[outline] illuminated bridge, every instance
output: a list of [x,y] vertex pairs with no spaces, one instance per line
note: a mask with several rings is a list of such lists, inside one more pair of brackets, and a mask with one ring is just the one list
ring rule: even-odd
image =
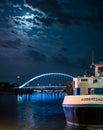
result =
[[58,87],[65,86],[68,81],[72,80],[73,76],[67,74],[61,73],[45,73],[47,74],[43,74],[32,78],[20,86],[18,87],[21,88],[26,87],[30,87],[34,88],[32,87],[36,88],[39,87],[37,88],[45,87],[45,88],[49,87],[47,88],[56,87],[54,88]]

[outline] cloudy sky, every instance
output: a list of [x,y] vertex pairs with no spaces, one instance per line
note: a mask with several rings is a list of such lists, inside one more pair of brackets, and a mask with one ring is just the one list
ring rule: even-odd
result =
[[0,81],[15,81],[17,75],[20,75],[23,82],[33,77],[44,73],[51,72],[59,72],[69,74],[73,76],[80,75],[84,72],[87,67],[88,69],[91,62],[92,51],[94,51],[95,62],[103,61],[103,0],[0,0]]

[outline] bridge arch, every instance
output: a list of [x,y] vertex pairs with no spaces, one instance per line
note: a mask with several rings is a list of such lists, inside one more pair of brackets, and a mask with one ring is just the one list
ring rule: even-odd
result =
[[40,78],[48,76],[53,76],[54,75],[55,76],[60,75],[58,76],[63,76],[69,79],[71,78],[72,80],[73,76],[67,74],[61,73],[45,73],[47,74],[42,74],[32,78],[20,86],[19,87],[19,88],[23,88],[24,87],[31,82]]

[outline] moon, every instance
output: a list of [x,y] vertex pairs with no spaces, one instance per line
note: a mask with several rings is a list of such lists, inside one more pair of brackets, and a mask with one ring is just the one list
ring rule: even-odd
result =
[[30,19],[32,19],[33,21],[34,17],[34,14],[31,14],[27,12],[23,17],[25,20]]

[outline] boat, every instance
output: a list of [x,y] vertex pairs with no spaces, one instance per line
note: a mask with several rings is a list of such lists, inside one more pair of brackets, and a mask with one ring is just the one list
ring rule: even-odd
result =
[[76,77],[73,78],[72,82],[68,85],[67,86],[67,93],[65,96],[62,104],[65,115],[66,120],[67,124],[67,125],[80,126],[84,126],[100,128],[102,127],[103,129],[103,62],[99,62],[99,63],[92,64],[92,74],[90,75],[89,71],[86,71],[85,75]]

